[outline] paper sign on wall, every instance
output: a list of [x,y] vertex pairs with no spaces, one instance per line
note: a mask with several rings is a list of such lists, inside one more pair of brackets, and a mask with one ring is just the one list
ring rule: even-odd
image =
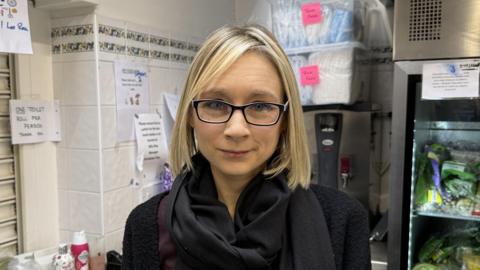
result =
[[460,61],[462,62],[448,63],[437,63],[425,64],[423,65],[422,80],[422,99],[433,99],[456,98],[466,98],[479,97],[479,74],[480,61]]
[[0,0],[0,52],[32,54],[32,49],[30,29],[28,13],[28,7],[27,0]]
[[305,66],[300,68],[300,76],[301,84],[304,85],[314,85],[319,84],[320,80],[319,75],[319,67],[316,65],[313,65],[309,66]]
[[180,97],[176,95],[165,93],[163,94],[164,98],[165,104],[163,112],[163,122],[165,130],[165,136],[167,145],[170,145],[172,132],[175,121],[177,111],[180,99]]
[[165,135],[163,129],[162,120],[158,114],[154,113],[150,113],[146,114],[138,114],[135,118],[135,130],[137,145],[137,156],[136,163],[138,171],[143,171],[143,161],[164,160],[168,157],[168,153]]
[[20,144],[35,143],[47,141],[61,141],[60,124],[59,101],[36,101],[14,100],[10,100],[10,121],[12,137],[12,144]]
[[117,109],[117,142],[130,141],[134,139],[134,129],[133,124],[135,114],[145,113],[149,111],[148,80],[148,67],[144,64],[134,63],[127,61],[115,61],[115,68],[116,93]]
[[318,2],[313,2],[311,3],[306,3],[301,5],[302,18],[303,24],[306,25],[319,23],[323,20],[322,13],[321,4]]

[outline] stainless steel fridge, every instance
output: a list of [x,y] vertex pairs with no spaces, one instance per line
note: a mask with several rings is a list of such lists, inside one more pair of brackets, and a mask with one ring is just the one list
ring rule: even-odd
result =
[[[394,88],[393,99],[391,163],[389,190],[388,259],[388,270],[419,269],[478,269],[480,265],[480,175],[477,169],[480,164],[480,101],[478,97],[478,71],[480,55],[480,0],[407,0],[395,2],[394,43]],[[471,72],[468,89],[476,89],[477,95],[447,94],[449,80],[441,81],[442,72],[453,77]],[[430,73],[430,67],[445,67],[444,71]],[[462,85],[454,85],[451,91],[457,91]],[[434,84],[440,82],[439,88]]]

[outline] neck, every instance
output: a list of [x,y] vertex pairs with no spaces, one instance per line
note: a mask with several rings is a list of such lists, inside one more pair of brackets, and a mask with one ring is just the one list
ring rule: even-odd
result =
[[229,212],[231,218],[233,219],[235,214],[236,206],[238,199],[241,193],[248,184],[253,178],[256,174],[252,175],[232,176],[223,174],[212,167],[212,173],[217,191],[218,196],[218,200],[225,204]]

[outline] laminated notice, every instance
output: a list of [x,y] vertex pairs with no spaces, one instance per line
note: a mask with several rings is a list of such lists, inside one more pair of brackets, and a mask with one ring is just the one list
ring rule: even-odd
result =
[[457,61],[459,62],[437,63],[423,64],[422,81],[422,99],[441,99],[464,98],[474,98],[479,97],[479,74],[480,61]]

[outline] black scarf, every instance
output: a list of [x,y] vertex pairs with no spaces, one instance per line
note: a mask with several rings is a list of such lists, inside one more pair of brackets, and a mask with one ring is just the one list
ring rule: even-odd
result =
[[225,205],[217,200],[217,194],[209,163],[201,154],[193,157],[194,172],[187,172],[177,178],[168,197],[166,213],[166,225],[177,248],[176,270],[248,270],[266,269],[285,270],[305,270],[309,269],[334,270],[335,264],[328,231],[321,207],[313,192],[298,187],[293,193],[288,189],[286,174],[281,174],[273,179],[267,179],[261,174],[257,175],[247,186],[239,197],[233,222]]

